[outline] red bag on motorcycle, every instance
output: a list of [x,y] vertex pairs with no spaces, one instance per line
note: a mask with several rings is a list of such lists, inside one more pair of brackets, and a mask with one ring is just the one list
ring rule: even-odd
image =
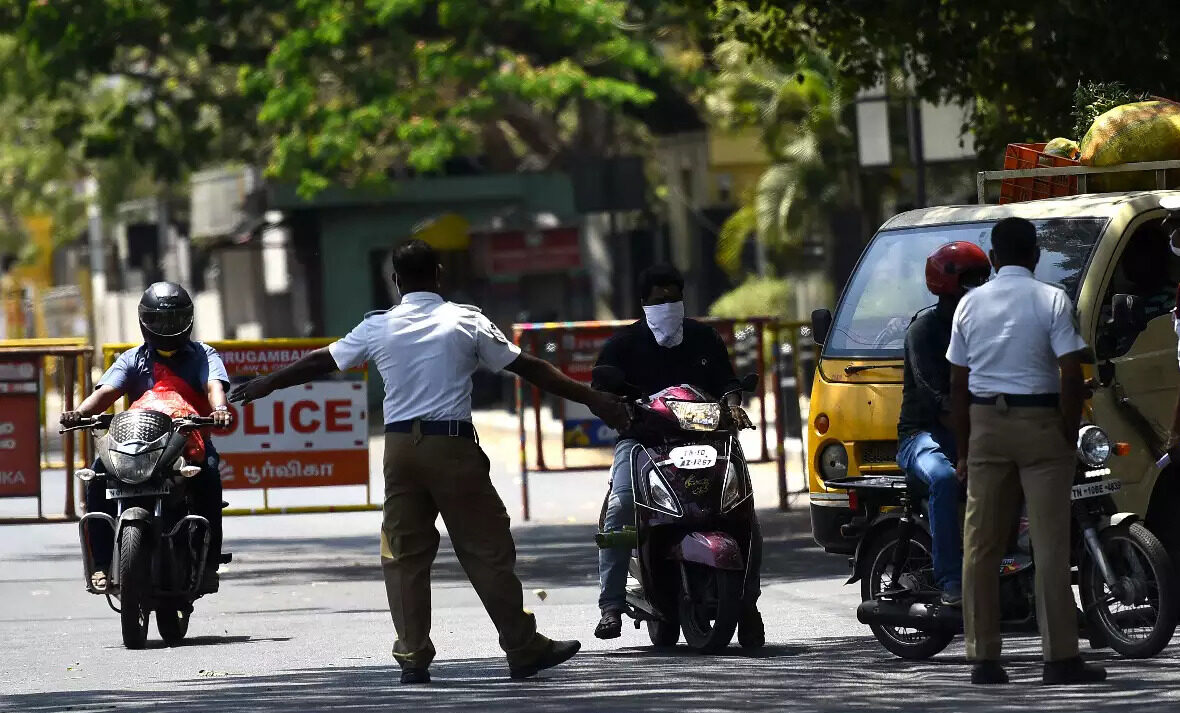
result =
[[[156,363],[153,367],[154,385],[128,408],[132,409],[149,410],[162,413],[172,418],[179,418],[189,416],[208,415],[212,410],[206,397],[198,392],[187,382],[162,363]],[[204,438],[199,430],[194,430],[189,433],[184,452],[185,459],[191,463],[202,463],[205,455]]]

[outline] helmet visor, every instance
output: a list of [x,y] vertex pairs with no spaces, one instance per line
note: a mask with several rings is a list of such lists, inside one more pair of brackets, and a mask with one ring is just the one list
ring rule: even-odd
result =
[[191,307],[159,310],[155,310],[141,306],[139,310],[140,321],[143,327],[151,333],[155,335],[167,337],[180,335],[191,329],[193,321],[193,312]]

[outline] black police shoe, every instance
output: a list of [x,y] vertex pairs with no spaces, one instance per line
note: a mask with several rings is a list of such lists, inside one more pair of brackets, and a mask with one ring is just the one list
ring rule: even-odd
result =
[[579,652],[581,645],[579,641],[553,641],[542,655],[533,662],[527,665],[510,667],[510,675],[512,679],[522,679],[531,677],[540,671],[554,667],[567,661]]
[[428,670],[424,668],[407,668],[402,670],[400,680],[402,684],[425,684],[430,683],[431,679]]
[[1010,682],[1007,674],[998,661],[992,660],[978,661],[973,668],[972,673],[972,683],[978,685],[983,685],[1006,684]]
[[1079,656],[1059,661],[1045,662],[1043,670],[1043,685],[1066,685],[1099,683],[1105,681],[1107,674],[1105,668],[1094,664],[1087,664]]

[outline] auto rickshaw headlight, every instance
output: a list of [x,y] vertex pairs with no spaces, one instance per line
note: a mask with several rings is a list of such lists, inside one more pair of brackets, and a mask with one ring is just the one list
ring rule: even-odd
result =
[[1077,456],[1082,463],[1091,468],[1097,468],[1107,464],[1112,454],[1112,443],[1107,433],[1099,427],[1094,425],[1085,425],[1079,431],[1077,445]]
[[836,442],[827,445],[821,450],[819,458],[819,467],[822,478],[827,481],[848,476],[848,453],[843,443]]

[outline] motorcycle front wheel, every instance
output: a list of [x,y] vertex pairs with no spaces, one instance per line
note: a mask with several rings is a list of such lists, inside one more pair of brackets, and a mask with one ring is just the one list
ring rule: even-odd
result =
[[1110,527],[1099,534],[1100,544],[1116,580],[1114,588],[1107,582],[1090,556],[1085,557],[1079,582],[1089,626],[1104,633],[1109,647],[1127,658],[1148,658],[1157,654],[1171,641],[1177,625],[1177,588],[1173,566],[1161,542],[1141,523],[1133,523],[1128,527]]
[[689,591],[681,591],[680,604],[680,626],[687,644],[702,653],[716,653],[726,648],[732,639],[736,630],[742,606],[742,592],[744,573],[740,571],[723,570],[692,563],[682,563]]
[[[927,659],[943,651],[953,639],[953,635],[871,623],[870,629],[882,646],[895,655],[908,660],[920,660]],[[929,536],[923,531],[915,528],[908,541],[908,550],[897,578],[898,584],[912,590],[914,594],[923,591],[937,592],[933,577],[932,547]],[[900,543],[899,531],[894,529],[881,537],[873,546],[869,558],[870,566],[861,583],[863,601],[875,601],[893,580],[893,567],[894,555]]]
[[124,645],[130,649],[143,649],[146,643],[151,612],[149,604],[151,581],[150,555],[146,541],[146,524],[136,521],[128,521],[122,526],[119,542],[119,589],[121,628]]

